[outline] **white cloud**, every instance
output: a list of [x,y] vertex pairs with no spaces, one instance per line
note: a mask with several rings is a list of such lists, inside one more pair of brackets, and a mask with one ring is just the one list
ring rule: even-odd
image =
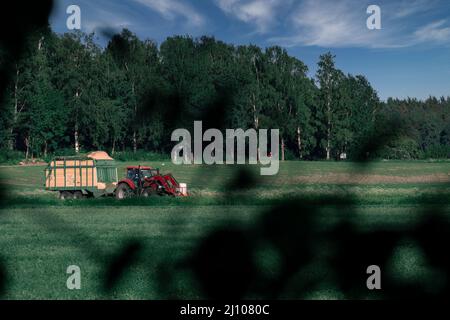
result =
[[166,19],[170,20],[174,20],[178,17],[181,16],[185,18],[190,25],[198,27],[203,25],[205,21],[205,18],[193,8],[189,5],[176,0],[133,0],[157,12],[161,15]]
[[[260,34],[271,35],[267,42],[285,46],[315,46],[328,48],[337,47],[394,48],[415,46],[424,44],[431,45],[450,45],[450,19],[441,16],[445,0],[405,0],[395,1],[379,0],[382,20],[382,30],[367,30],[366,23],[368,5],[376,2],[369,0],[214,0],[214,2],[231,20],[235,19],[247,24]],[[168,26],[154,25],[144,18],[145,14],[136,19],[136,11],[144,9],[140,6],[129,6],[121,2],[105,1],[105,6],[93,9],[95,13],[84,18],[83,29],[89,31],[105,26],[113,29],[145,27],[148,33],[150,26],[153,33],[166,34]],[[183,32],[205,31],[210,22],[207,18],[187,1],[179,0],[131,0],[135,3],[139,4],[160,15],[165,19],[176,22],[172,27]]]
[[398,3],[394,3],[387,7],[391,8],[392,17],[395,18],[404,18],[420,13],[424,13],[430,10],[436,6],[439,2],[439,0],[404,0]]
[[261,33],[265,33],[276,23],[278,10],[283,6],[289,6],[291,2],[290,0],[215,0],[218,7],[227,14],[232,16],[246,23],[249,23],[255,25],[258,32]]
[[437,2],[433,0],[429,1],[420,0],[396,2],[386,2],[380,4],[381,10],[382,30],[369,30],[366,26],[366,21],[369,16],[366,12],[367,7],[374,1],[366,0],[361,1],[347,0],[338,1],[326,0],[304,0],[293,12],[290,17],[291,26],[293,31],[288,36],[274,37],[269,41],[288,46],[352,47],[385,48],[394,48],[411,46],[425,42],[444,42],[449,40],[450,29],[443,26],[445,22],[439,21],[416,30],[414,19],[415,15],[425,13],[434,8]]
[[450,27],[445,19],[439,21],[433,22],[423,27],[416,30],[414,34],[417,42],[430,42],[445,43],[450,42]]
[[323,0],[305,0],[293,13],[290,19],[295,34],[285,37],[280,37],[272,39],[272,41],[281,42],[289,46],[299,45],[329,47],[346,47],[350,46],[373,47],[385,47],[394,46],[397,44],[383,41],[383,37],[388,32],[384,30],[369,30],[366,26],[366,20],[368,16],[366,13],[367,4],[363,2],[356,3],[353,1],[345,0],[340,2]]

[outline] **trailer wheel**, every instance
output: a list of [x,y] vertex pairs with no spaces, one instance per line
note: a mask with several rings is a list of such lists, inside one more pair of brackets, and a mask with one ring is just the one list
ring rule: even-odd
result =
[[75,191],[73,194],[73,198],[76,199],[82,199],[83,197],[83,193],[80,191]]
[[71,192],[67,191],[63,191],[61,192],[60,193],[60,199],[62,200],[66,200],[73,199],[73,194]]
[[115,193],[116,199],[121,200],[128,198],[132,195],[132,191],[130,187],[126,184],[125,183],[121,183],[117,188]]

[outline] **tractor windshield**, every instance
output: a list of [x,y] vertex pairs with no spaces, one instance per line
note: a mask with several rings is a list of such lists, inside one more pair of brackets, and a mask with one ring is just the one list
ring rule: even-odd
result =
[[142,177],[147,178],[148,178],[153,176],[152,170],[141,170],[141,173]]
[[159,170],[157,169],[140,169],[140,173],[138,168],[129,168],[127,171],[127,178],[136,181],[138,181],[140,176],[141,179],[150,178],[154,176],[159,175]]

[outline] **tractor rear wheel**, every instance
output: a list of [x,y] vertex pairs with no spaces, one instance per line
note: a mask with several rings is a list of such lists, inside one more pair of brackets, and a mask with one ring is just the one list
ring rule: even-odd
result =
[[73,194],[71,192],[67,191],[63,191],[61,192],[60,193],[60,199],[62,200],[66,200],[73,199]]
[[116,199],[121,200],[128,198],[132,195],[132,191],[130,187],[127,184],[123,183],[117,187],[115,194],[116,198]]
[[82,199],[83,197],[83,193],[80,191],[75,191],[73,194],[73,198],[76,199]]

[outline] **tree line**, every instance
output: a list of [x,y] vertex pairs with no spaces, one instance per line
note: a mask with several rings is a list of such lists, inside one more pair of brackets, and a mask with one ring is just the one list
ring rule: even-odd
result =
[[[145,151],[168,154],[174,145],[170,140],[171,132],[177,128],[191,129],[195,120],[203,120],[205,128],[280,129],[282,159],[339,159],[356,157],[360,147],[373,137],[373,132],[390,132],[395,119],[400,125],[382,147],[373,152],[372,157],[395,159],[414,159],[428,157],[447,158],[450,152],[450,98],[430,98],[425,101],[389,99],[383,103],[365,76],[346,74],[335,66],[335,58],[330,52],[320,56],[315,78],[308,77],[308,67],[300,60],[289,55],[284,48],[275,46],[264,49],[253,45],[231,45],[210,37],[172,36],[159,45],[149,40],[141,40],[126,28],[119,34],[113,36],[103,49],[95,42],[95,35],[77,32],[58,35],[48,28],[35,31],[28,39],[25,53],[14,61],[14,73],[5,98],[1,103],[0,126],[0,148],[2,152],[19,151],[27,158],[44,157],[53,154],[74,154],[91,150],[104,150],[112,153]],[[0,49],[0,64],[5,58]]]

